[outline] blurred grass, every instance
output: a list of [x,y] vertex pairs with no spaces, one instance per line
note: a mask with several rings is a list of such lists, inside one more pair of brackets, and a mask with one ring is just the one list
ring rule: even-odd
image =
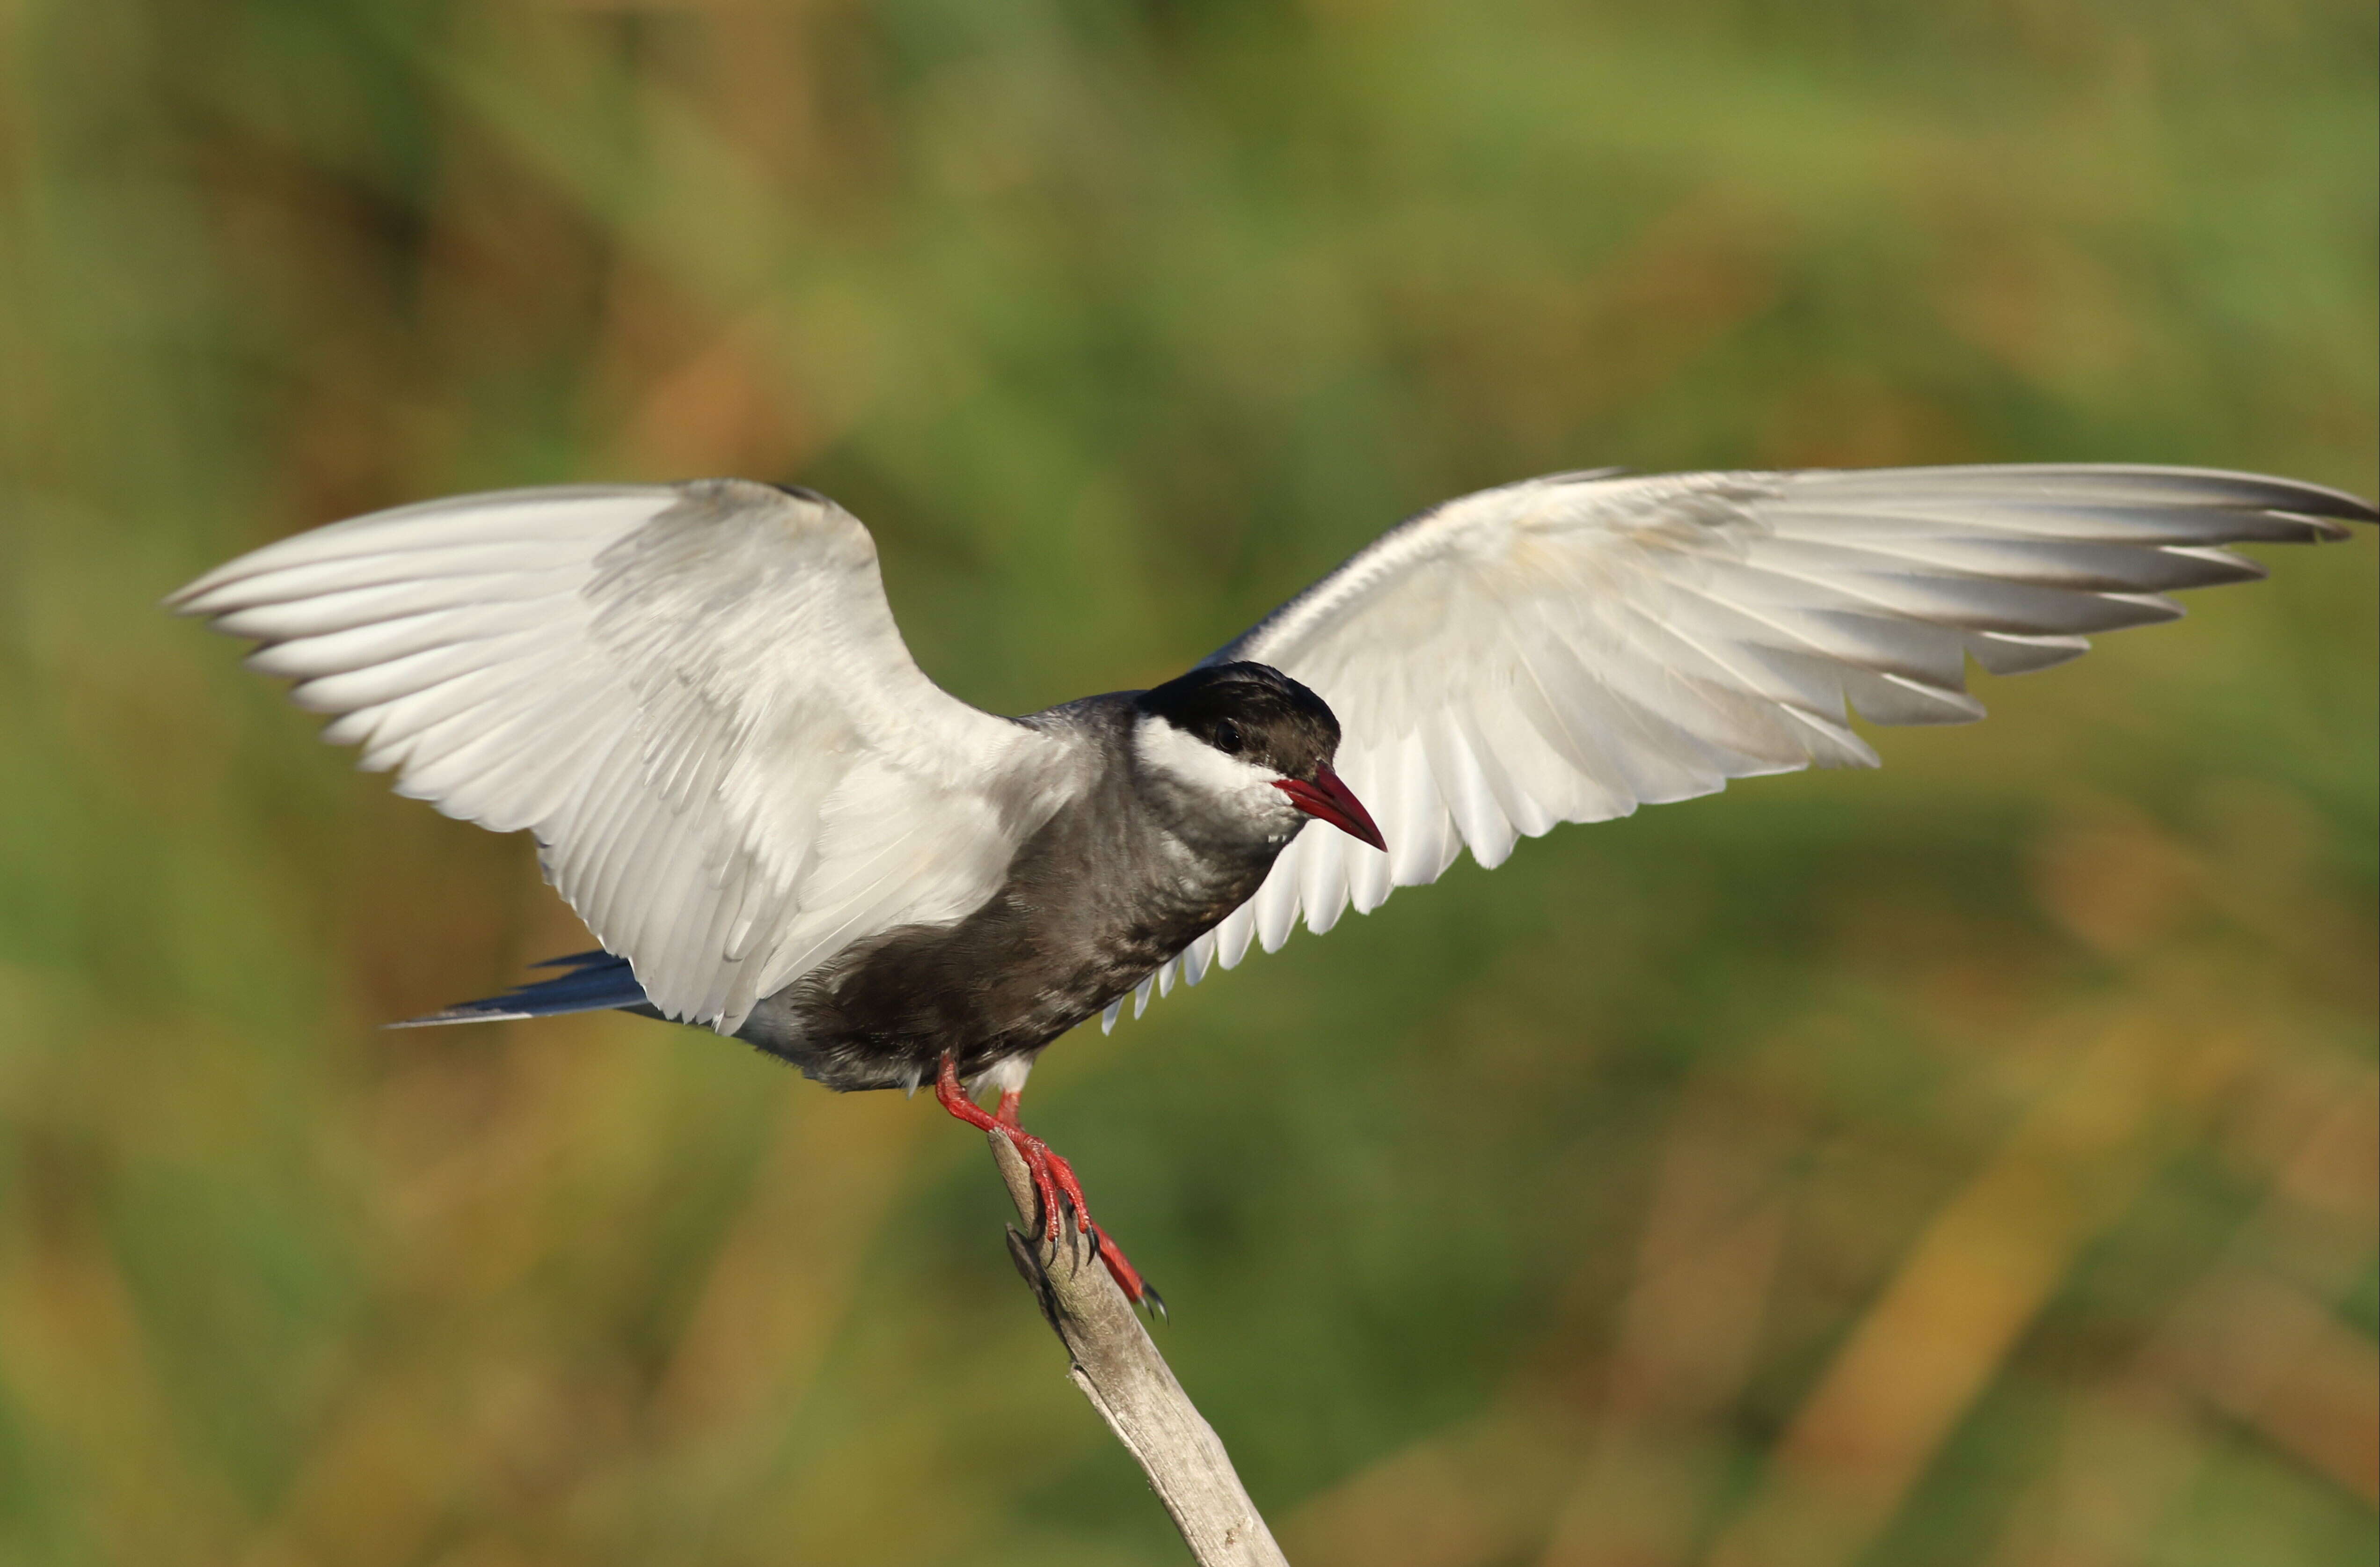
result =
[[[831,1098],[742,1050],[626,1018],[390,1037],[373,1025],[493,986],[577,939],[520,844],[392,799],[155,597],[232,552],[340,515],[478,486],[724,471],[817,484],[869,520],[920,661],[963,697],[1007,711],[1171,674],[1402,514],[1463,489],[1557,468],[2090,458],[2232,465],[2375,491],[2375,18],[2343,0],[1481,4],[889,0],[868,4],[0,3],[0,1560],[29,1564],[1120,1563],[1179,1560],[1161,1515],[1069,1389],[996,1244],[1002,1198],[972,1141],[893,1097]],[[1302,1564],[1840,1563],[2223,1567],[2370,1561],[2375,1547],[2375,901],[2380,886],[2374,543],[2366,534],[2041,680],[1992,686],[1983,728],[1884,735],[1885,772],[1779,779],[1548,839],[1051,1052],[1036,1112],[1179,1310],[1165,1344]]]

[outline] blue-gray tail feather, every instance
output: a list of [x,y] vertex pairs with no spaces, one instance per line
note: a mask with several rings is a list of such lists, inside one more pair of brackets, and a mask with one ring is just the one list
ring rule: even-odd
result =
[[524,985],[498,996],[460,1003],[430,1014],[389,1025],[395,1028],[524,1018],[645,1005],[647,996],[625,959],[600,950],[540,961],[534,967],[565,969],[558,976]]

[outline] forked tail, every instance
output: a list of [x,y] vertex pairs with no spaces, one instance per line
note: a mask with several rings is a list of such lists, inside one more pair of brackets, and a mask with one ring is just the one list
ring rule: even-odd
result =
[[646,992],[632,972],[628,961],[601,949],[540,962],[535,967],[565,969],[564,974],[518,987],[499,996],[460,1003],[426,1015],[388,1025],[395,1028],[526,1018],[646,1005]]

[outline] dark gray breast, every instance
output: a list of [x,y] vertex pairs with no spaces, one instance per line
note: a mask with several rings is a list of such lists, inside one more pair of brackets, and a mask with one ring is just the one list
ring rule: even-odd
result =
[[945,1051],[969,1076],[1007,1057],[1030,1053],[1099,1012],[1254,894],[1283,845],[1189,841],[1171,826],[1135,781],[1130,737],[1137,692],[1086,698],[1027,721],[1079,732],[1101,759],[1093,783],[1020,848],[998,893],[955,924],[900,927],[862,942],[758,1006],[737,1036],[794,1063],[807,1075],[837,1089],[908,1087],[931,1077]]

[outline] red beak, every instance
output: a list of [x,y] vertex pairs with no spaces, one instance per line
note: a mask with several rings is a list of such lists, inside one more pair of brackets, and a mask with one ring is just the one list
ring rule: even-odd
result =
[[1318,766],[1312,783],[1291,778],[1275,781],[1274,786],[1281,790],[1300,810],[1328,823],[1377,849],[1385,850],[1385,842],[1366,808],[1329,766]]

